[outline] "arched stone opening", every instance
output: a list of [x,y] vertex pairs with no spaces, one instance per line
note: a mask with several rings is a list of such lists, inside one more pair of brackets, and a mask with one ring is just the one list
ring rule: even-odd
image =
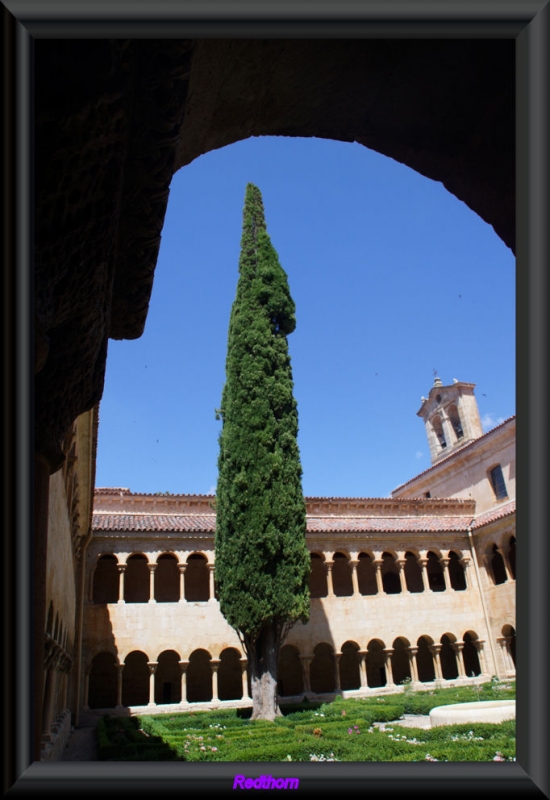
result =
[[101,709],[114,708],[117,702],[117,662],[115,656],[109,652],[102,652],[93,657],[89,678],[88,691],[88,706],[92,709]]
[[187,668],[187,698],[188,702],[206,702],[212,700],[213,695],[212,684],[211,655],[203,649],[199,649],[192,652],[189,661],[189,665]]
[[474,643],[478,638],[476,634],[472,632],[466,632],[463,637],[464,644],[463,651],[463,657],[465,673],[467,677],[475,677],[481,674],[481,668],[477,649],[474,644]]
[[358,658],[359,645],[354,642],[346,642],[341,649],[341,655],[339,660],[340,686],[342,690],[352,690],[359,689],[361,685],[359,657]]
[[516,632],[514,627],[510,625],[504,625],[502,631],[503,635],[505,638],[507,650],[513,663],[514,667],[516,666]]
[[418,650],[416,656],[417,669],[418,673],[418,678],[420,682],[430,682],[435,680],[435,671],[434,660],[429,648],[434,643],[428,637],[422,636],[417,641]]
[[382,581],[385,594],[396,594],[401,592],[401,583],[399,575],[399,568],[393,555],[388,552],[384,552],[382,556]]
[[444,591],[445,589],[445,583],[443,569],[438,556],[434,552],[430,551],[427,555],[428,560],[427,565],[427,569],[428,581],[430,589],[435,592]]
[[359,590],[362,595],[373,595],[377,594],[376,569],[371,555],[361,552],[358,557],[357,573]]
[[127,561],[127,565],[124,577],[124,600],[128,603],[143,603],[148,602],[150,595],[150,573],[148,567],[148,562],[146,556],[142,554],[134,554],[129,557]]
[[516,577],[516,540],[514,536],[510,537],[508,552],[508,559],[512,576],[515,581]]
[[181,669],[179,665],[180,658],[178,653],[172,650],[165,650],[158,657],[158,664],[155,670],[155,703],[159,705],[181,703]]
[[464,568],[460,562],[460,558],[456,552],[450,550],[449,555],[448,569],[451,588],[456,591],[462,591],[466,590],[466,581]]
[[156,602],[178,602],[180,594],[180,574],[178,568],[178,562],[176,556],[172,554],[167,553],[159,556],[154,576],[155,598]]
[[386,660],[386,656],[383,651],[385,647],[384,643],[378,640],[372,640],[368,643],[366,660],[367,680],[368,686],[372,688],[376,688],[385,686],[387,682],[386,670],[385,666]]
[[93,603],[100,604],[114,603],[118,601],[119,593],[119,583],[118,562],[116,557],[111,554],[106,554],[99,557],[93,575]]
[[442,677],[447,680],[452,680],[458,678],[458,669],[456,655],[452,645],[456,641],[456,637],[446,634],[441,637],[440,665],[441,664]]
[[353,589],[351,569],[348,559],[344,553],[336,552],[333,556],[333,564],[332,573],[334,594],[338,596],[351,596],[353,593]]
[[206,557],[198,553],[190,554],[187,560],[187,565],[185,573],[185,599],[189,602],[201,602],[208,601],[210,596],[209,587],[209,577]]
[[218,670],[218,696],[220,700],[225,700],[242,699],[243,685],[241,664],[239,652],[234,648],[225,648],[220,655],[220,664]]
[[496,544],[494,544],[492,548],[491,565],[495,585],[499,585],[507,581],[506,571],[503,558],[499,552]]
[[393,680],[396,685],[403,684],[407,678],[411,679],[411,672],[408,651],[407,653],[408,644],[403,638],[398,638],[393,642],[392,666]]
[[442,450],[446,449],[447,445],[443,429],[442,420],[439,415],[435,415],[432,420],[432,427],[435,434],[436,439],[439,444],[439,449]]
[[282,697],[301,695],[304,691],[303,671],[298,649],[292,645],[284,645],[281,649],[279,657],[278,678],[278,694]]
[[326,597],[328,594],[328,587],[326,570],[326,566],[322,557],[316,553],[311,553],[311,569],[309,581],[310,589],[310,596],[313,598],[317,598]]
[[311,662],[310,667],[310,684],[312,692],[319,694],[334,692],[336,688],[335,683],[335,661],[333,649],[331,645],[327,643],[320,643],[314,649],[314,657]]
[[463,428],[458,410],[456,404],[451,404],[447,409],[447,414],[451,423],[456,440],[456,441],[460,441],[464,436]]
[[405,553],[405,563],[404,568],[407,587],[408,591],[412,593],[419,593],[424,591],[421,568],[416,555],[410,551]]
[[148,665],[148,659],[147,655],[140,651],[133,651],[125,658],[122,676],[122,704],[125,706],[143,706],[148,704],[149,700],[150,673]]

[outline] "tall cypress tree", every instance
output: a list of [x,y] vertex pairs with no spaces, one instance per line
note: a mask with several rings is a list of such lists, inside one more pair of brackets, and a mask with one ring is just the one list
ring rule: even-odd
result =
[[237,291],[230,318],[226,367],[226,380],[219,412],[223,425],[220,436],[219,469],[216,497],[216,582],[221,611],[231,626],[237,630],[247,656],[253,703],[253,718],[272,719],[280,713],[277,702],[277,673],[280,648],[292,626],[299,620],[306,621],[309,615],[309,586],[310,558],[305,539],[306,525],[305,504],[301,484],[302,473],[297,442],[298,423],[287,337],[295,328],[295,306],[290,294],[286,275],[267,234],[262,199],[258,188],[249,183],[246,188]]

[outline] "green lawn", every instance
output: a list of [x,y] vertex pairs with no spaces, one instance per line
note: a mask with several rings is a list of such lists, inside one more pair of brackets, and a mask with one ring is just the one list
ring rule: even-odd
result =
[[515,761],[515,721],[496,724],[481,723],[438,727],[433,729],[412,728],[385,724],[382,729],[374,723],[388,723],[406,714],[428,714],[432,707],[453,703],[515,698],[515,683],[493,681],[478,687],[451,688],[429,691],[412,691],[408,688],[401,694],[347,700],[339,699],[323,705],[308,704],[283,708],[283,716],[271,722],[249,720],[251,709],[228,709],[126,718],[104,717],[98,725],[100,758],[110,760],[182,760],[191,762],[314,761]]

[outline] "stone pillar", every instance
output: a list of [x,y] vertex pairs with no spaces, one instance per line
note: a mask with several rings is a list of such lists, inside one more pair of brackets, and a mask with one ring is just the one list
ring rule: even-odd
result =
[[248,662],[246,658],[241,658],[240,660],[242,675],[242,699],[247,700],[251,699],[249,695],[248,688]]
[[215,585],[214,581],[215,569],[215,565],[208,563],[207,566],[209,573],[209,600],[214,602],[215,598]]
[[403,559],[395,559],[399,569],[399,575],[401,587],[401,593],[408,593],[408,588],[406,582],[406,578],[404,570],[406,559],[402,558]]
[[498,546],[497,551],[502,557],[505,569],[506,575],[508,581],[514,581],[514,579],[510,565],[508,554],[503,548],[499,547]]
[[127,568],[127,564],[117,564],[117,568],[119,575],[119,594],[118,603],[124,603],[124,575]]
[[148,706],[155,706],[155,672],[159,662],[148,662],[149,674],[149,699]]
[[374,559],[373,563],[375,567],[375,573],[377,589],[377,594],[384,594],[382,576],[381,571],[383,560],[381,559]]
[[47,735],[50,731],[51,726],[53,719],[54,704],[56,677],[56,671],[53,665],[47,669],[43,704],[42,725],[41,736]]
[[512,646],[513,636],[506,636],[505,639],[506,646],[505,649],[508,659],[508,671],[514,673],[516,669],[512,653]]
[[189,661],[178,661],[181,671],[181,699],[180,704],[187,704],[186,689],[186,671],[189,665]]
[[333,560],[326,560],[325,562],[327,570],[327,590],[328,597],[334,597],[333,585],[332,576]]
[[84,682],[84,686],[83,709],[85,711],[90,711],[89,702],[89,687],[90,673],[91,669],[89,668],[85,670]]
[[[477,651],[480,664],[481,673],[484,675],[488,675],[489,673],[487,666],[485,655],[484,646],[484,640],[476,639],[478,640],[472,640],[472,644],[473,644]],[[497,668],[495,663],[495,670]]]
[[360,675],[361,689],[367,689],[368,687],[367,675],[366,662],[366,658],[369,651],[363,650],[359,650],[357,654],[359,659]]
[[300,656],[301,665],[302,665],[303,674],[304,690],[306,694],[311,693],[310,676],[310,664],[314,657],[312,654],[307,656]]
[[463,678],[467,677],[466,675],[464,662],[463,655],[464,642],[458,642],[450,644],[455,653],[458,669],[458,677]]
[[148,564],[148,568],[150,572],[150,592],[149,603],[155,603],[156,601],[154,595],[154,574],[158,564]]
[[442,672],[440,658],[440,653],[442,648],[442,644],[435,644],[433,645],[429,645],[428,648],[433,657],[434,661],[435,676],[437,681],[443,681]]
[[118,664],[114,666],[117,671],[117,693],[116,708],[122,707],[122,684],[124,664]]
[[459,558],[459,562],[463,568],[464,573],[464,577],[466,589],[470,588],[470,583],[468,575],[468,568],[470,564],[470,560],[468,557],[464,557],[460,559]]
[[395,686],[393,677],[393,673],[391,659],[391,657],[395,651],[391,648],[387,648],[382,651],[385,657],[386,683],[387,687],[393,687]]
[[441,557],[439,561],[443,568],[443,572],[444,590],[446,591],[451,588],[450,578],[448,570],[449,558],[445,557]]
[[221,661],[212,659],[210,663],[211,667],[212,677],[212,701],[217,703],[219,699],[218,694],[218,672]]
[[424,592],[430,591],[429,582],[427,573],[427,569],[428,559],[426,558],[419,558],[418,562],[420,566],[421,570],[421,574],[423,589]]
[[339,664],[342,653],[338,651],[335,655],[334,666],[335,664],[335,691],[340,693],[341,689],[341,685],[339,669]]
[[410,647],[406,650],[409,660],[410,669],[411,675],[411,679],[414,684],[418,684],[419,683],[418,669],[416,660],[416,656],[418,651],[418,647]]
[[358,563],[358,559],[350,559],[349,563],[351,567],[352,571],[351,576],[352,577],[353,595],[360,595],[359,588],[357,570]]
[[456,435],[453,427],[451,421],[443,409],[441,412],[442,426],[447,445],[446,449],[448,453],[453,446],[456,440]]
[[187,564],[178,564],[178,568],[180,575],[180,593],[179,602],[185,602],[185,588],[184,577]]

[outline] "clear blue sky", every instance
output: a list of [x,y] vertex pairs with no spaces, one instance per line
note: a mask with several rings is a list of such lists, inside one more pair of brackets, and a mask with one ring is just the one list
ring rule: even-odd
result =
[[105,391],[101,400],[96,485],[126,487],[134,492],[211,493],[216,489],[219,422],[214,419],[224,384],[228,321],[237,284],[244,192],[249,181],[262,191],[268,232],[287,275],[296,306],[297,326],[289,341],[300,426],[299,439],[305,496],[387,497],[393,489],[431,465],[423,422],[415,415],[433,383],[435,369],[445,385],[456,379],[474,383],[485,431],[515,413],[515,262],[512,253],[486,224],[440,184],[359,145],[318,139],[255,137],[202,156],[174,175],[145,332],[139,340],[109,342]]

